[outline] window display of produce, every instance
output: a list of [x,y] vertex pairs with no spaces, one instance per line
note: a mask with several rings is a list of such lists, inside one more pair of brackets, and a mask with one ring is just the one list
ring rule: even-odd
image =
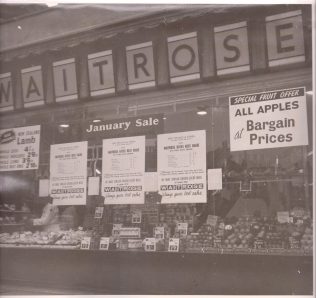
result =
[[103,249],[101,243],[106,238],[109,244],[107,249],[114,250],[124,250],[169,251],[169,242],[179,239],[179,246],[176,251],[183,252],[220,253],[248,253],[281,254],[287,253],[298,254],[312,254],[313,240],[312,233],[313,227],[311,218],[305,215],[301,217],[291,218],[289,223],[279,222],[277,217],[266,217],[250,216],[221,218],[211,214],[206,222],[201,225],[197,231],[193,231],[193,227],[186,222],[171,223],[161,222],[154,227],[150,233],[143,231],[141,226],[118,223],[110,224],[112,230],[100,229],[101,221],[95,221],[93,229],[85,230],[81,229],[53,232],[28,231],[22,232],[0,233],[0,246],[11,246],[28,247],[32,246],[45,248],[50,247],[79,249],[86,246],[81,246],[82,241],[89,241],[89,249]]

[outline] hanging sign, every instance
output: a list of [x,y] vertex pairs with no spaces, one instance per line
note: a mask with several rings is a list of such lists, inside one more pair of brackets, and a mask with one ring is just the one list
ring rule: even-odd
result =
[[308,130],[307,123],[306,102],[305,87],[300,87],[245,95],[231,96],[229,100],[230,128],[230,143],[231,151],[249,150],[258,149],[283,147],[308,145]]
[[73,58],[59,61],[53,63],[54,90],[56,98],[56,102],[61,102],[65,101],[74,100],[78,98],[77,84],[75,59]]
[[0,74],[0,112],[7,111],[11,111],[14,109],[13,94],[12,82],[11,73],[2,73],[4,74]]
[[6,129],[0,130],[0,171],[5,171],[28,170],[37,169],[39,165],[39,156],[40,134],[40,125],[35,126],[21,127],[16,128]]
[[113,68],[113,63],[112,50],[105,51],[91,54],[88,55],[88,62],[90,93],[91,96],[98,96],[107,94],[111,94],[115,93],[114,73]]
[[82,129],[84,138],[88,139],[93,138],[98,139],[103,138],[103,139],[136,135],[156,135],[163,132],[163,114],[156,114],[158,115],[153,115],[134,117],[111,120],[102,121],[95,123],[91,120],[84,123]]
[[169,241],[168,251],[171,252],[179,252],[179,248],[180,240],[179,238],[170,238]]
[[270,16],[266,17],[266,33],[268,54],[269,66],[274,67],[282,65],[296,63],[305,61],[304,34],[302,16],[302,10],[296,10],[298,11],[293,11]]
[[144,243],[144,247],[145,251],[149,252],[154,251],[156,251],[156,238],[145,238]]
[[219,26],[214,28],[215,36],[215,45],[216,55],[217,73],[219,75],[224,75],[243,72],[250,71],[249,47],[248,42],[247,26],[247,22],[241,22],[227,25]]
[[128,78],[128,86],[130,90],[143,88],[154,87],[156,83],[155,82],[155,74],[153,53],[153,49],[152,40],[141,44],[133,45],[126,47],[127,70]]
[[195,131],[167,134],[158,135],[157,149],[158,153],[158,186],[159,192],[162,197],[161,203],[171,204],[172,203],[206,203],[207,199],[206,192],[206,137],[204,129],[199,131]]
[[44,92],[43,85],[42,70],[41,66],[33,66],[35,67],[31,67],[24,69],[21,70],[21,75],[23,94],[24,107],[31,107],[40,105],[44,104]]
[[87,142],[75,142],[73,143],[57,144],[51,145],[50,158],[50,193],[54,200],[54,205],[85,205],[86,203],[87,166]]
[[200,79],[199,58],[198,51],[197,32],[192,32],[190,33],[174,36],[168,38],[169,69],[170,73],[170,79],[171,83],[183,82],[184,81]]
[[132,137],[103,140],[102,178],[102,195],[105,199],[105,204],[144,204],[144,183],[145,161],[145,136],[138,136],[136,137]]
[[109,250],[110,238],[108,237],[101,237],[100,240],[99,249],[102,250]]

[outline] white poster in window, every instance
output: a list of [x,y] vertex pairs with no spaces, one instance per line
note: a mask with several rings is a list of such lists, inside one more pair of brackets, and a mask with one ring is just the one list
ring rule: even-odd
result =
[[39,197],[47,197],[49,194],[49,179],[40,179],[39,182]]
[[159,192],[162,197],[161,203],[204,203],[207,201],[206,178],[206,137],[204,129],[199,131],[193,131],[158,135],[158,186]]
[[146,172],[145,175],[145,191],[148,192],[154,192],[158,191],[157,179],[157,172]]
[[88,177],[88,195],[99,195],[100,193],[100,177]]
[[38,169],[39,163],[39,156],[40,134],[40,124],[35,126],[21,127],[16,128],[4,129],[0,130],[0,146],[1,150],[0,159],[0,171],[8,171],[27,170]]
[[105,199],[105,204],[144,204],[144,184],[145,162],[145,136],[137,136],[133,137],[109,139],[103,140],[102,178],[102,195]]
[[87,166],[87,142],[73,142],[75,143],[70,143],[51,145],[50,160],[50,193],[54,200],[54,205],[85,205],[86,203]]
[[308,130],[307,123],[306,102],[305,87],[295,88],[271,91],[230,97],[229,101],[230,125],[230,143],[231,151],[235,151],[282,147],[299,146],[308,144]]
[[208,190],[221,190],[222,188],[222,169],[220,168],[216,169],[208,169]]

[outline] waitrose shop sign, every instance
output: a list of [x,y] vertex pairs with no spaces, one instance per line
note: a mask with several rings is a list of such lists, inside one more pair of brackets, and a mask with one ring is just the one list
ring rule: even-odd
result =
[[252,94],[235,96],[230,97],[229,102],[230,124],[230,141],[231,151],[249,150],[258,149],[308,145],[308,130],[307,125],[306,102],[305,87],[300,87]]
[[[21,66],[18,70],[18,75],[13,75],[9,69],[4,73],[0,73],[0,111],[7,111],[14,110],[15,103],[21,101],[24,108],[44,105],[48,101],[62,102],[99,97],[116,95],[119,84],[121,89],[136,90],[146,88],[156,88],[161,78],[157,78],[157,73],[162,72],[157,67],[164,64],[167,68],[166,73],[171,84],[188,81],[199,80],[203,77],[207,78],[209,74],[220,76],[250,72],[254,65],[262,63],[262,57],[250,54],[258,51],[258,49],[250,50],[257,45],[250,42],[252,36],[248,36],[253,22],[243,21],[213,26],[209,23],[209,34],[213,36],[214,52],[202,46],[208,44],[209,40],[203,41],[204,35],[196,31],[166,37],[165,41],[167,49],[166,56],[162,55],[153,41],[149,40],[139,44],[132,44],[125,47],[121,55],[117,54],[105,44],[105,49],[90,53],[85,56],[55,61],[48,66],[41,65]],[[262,49],[267,48],[267,64],[269,68],[301,62],[305,62],[304,34],[302,10],[297,10],[273,15],[265,17],[265,26],[266,36],[259,31],[258,35]],[[119,67],[119,61],[126,60],[126,68]],[[47,99],[48,94],[52,94],[53,90],[54,99]],[[52,81],[53,86],[48,89]],[[217,69],[212,70],[215,64]],[[52,76],[46,75],[51,72]],[[86,88],[83,92],[82,88]]]

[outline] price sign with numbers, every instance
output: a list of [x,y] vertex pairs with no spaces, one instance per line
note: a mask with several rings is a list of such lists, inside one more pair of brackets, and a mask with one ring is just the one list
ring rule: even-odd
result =
[[81,244],[80,249],[89,250],[90,248],[91,241],[91,237],[85,237],[81,240]]
[[165,228],[163,227],[155,227],[154,230],[154,237],[157,239],[164,239],[165,237],[164,238],[165,232]]
[[154,238],[145,238],[145,251],[156,251],[156,239]]
[[170,238],[169,240],[169,244],[168,251],[171,252],[179,252],[179,247],[180,239],[178,238]]
[[188,223],[177,223],[177,229],[180,235],[180,237],[184,237],[187,236],[188,228]]
[[134,210],[132,213],[132,223],[134,224],[141,223],[142,214],[141,210]]
[[1,149],[0,162],[0,171],[6,171],[27,170],[38,169],[39,163],[39,156],[40,134],[40,124],[35,126],[21,127],[16,128],[4,129],[0,130],[0,145]]
[[95,209],[95,213],[94,218],[97,219],[101,219],[103,217],[104,207],[96,207]]
[[108,237],[102,237],[100,238],[100,242],[99,249],[102,250],[109,250],[109,248],[110,238]]

